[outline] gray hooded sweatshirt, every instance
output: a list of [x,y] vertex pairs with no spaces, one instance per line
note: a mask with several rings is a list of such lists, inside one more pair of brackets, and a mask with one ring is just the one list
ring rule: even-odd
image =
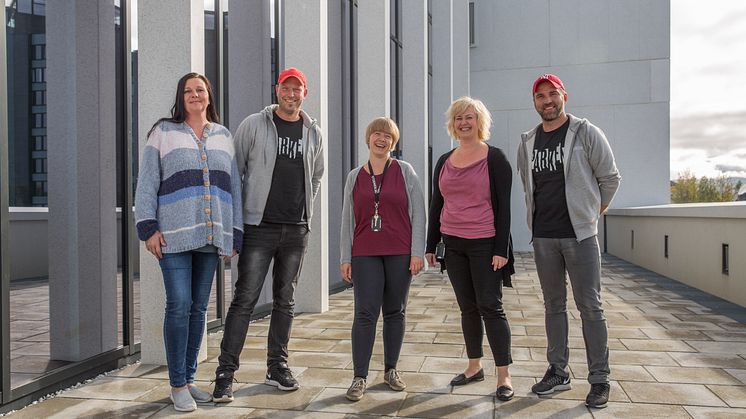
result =
[[[598,234],[597,222],[600,216],[601,205],[609,205],[619,186],[621,177],[617,169],[611,148],[602,130],[587,121],[568,114],[570,121],[565,140],[565,152],[564,171],[566,200],[570,218],[578,242]],[[533,232],[534,190],[532,168],[532,159],[537,127],[521,135],[522,139],[518,149],[517,166],[524,187],[528,227]]]
[[[243,223],[256,226],[261,223],[271,186],[277,153],[278,135],[273,119],[273,112],[279,105],[266,106],[261,112],[250,115],[239,125],[234,137],[235,152],[239,173],[242,179]],[[321,132],[316,120],[309,117],[302,109],[300,115],[303,120],[305,129],[302,140],[302,148],[305,179],[305,200],[307,219],[310,225],[313,209],[313,201],[319,190],[324,170],[324,164]]]

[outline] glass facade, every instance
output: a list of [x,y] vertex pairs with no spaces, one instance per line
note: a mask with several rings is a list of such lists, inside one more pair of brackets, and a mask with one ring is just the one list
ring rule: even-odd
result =
[[8,58],[7,75],[8,101],[14,105],[9,107],[8,124],[9,184],[9,198],[11,206],[31,207],[32,206],[47,206],[47,172],[46,57],[45,12],[44,1],[23,0],[10,2],[6,0],[6,53]]

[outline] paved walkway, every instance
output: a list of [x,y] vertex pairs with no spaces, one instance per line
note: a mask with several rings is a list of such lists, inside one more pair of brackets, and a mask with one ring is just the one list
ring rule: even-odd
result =
[[[181,416],[169,405],[167,373],[163,367],[135,364],[8,416],[12,418],[71,417],[226,417],[325,418],[394,416],[426,418],[445,417],[569,417],[573,418],[674,417],[689,418],[746,417],[746,311],[612,257],[604,258],[604,303],[609,324],[612,391],[608,408],[591,411],[583,405],[589,386],[584,379],[587,373],[578,312],[571,309],[571,363],[573,390],[539,398],[528,391],[543,374],[546,368],[542,297],[530,254],[519,254],[514,289],[505,291],[505,304],[512,326],[514,363],[511,368],[516,397],[506,404],[495,400],[494,366],[485,358],[486,381],[458,388],[449,387],[449,380],[465,367],[465,354],[456,302],[447,279],[435,274],[423,274],[414,280],[410,295],[405,340],[399,366],[409,387],[403,392],[392,392],[382,382],[382,348],[379,335],[372,362],[371,385],[363,400],[353,404],[343,397],[351,379],[350,331],[353,305],[351,290],[331,296],[328,313],[301,315],[296,319],[291,342],[291,365],[302,386],[297,392],[285,393],[263,384],[267,320],[252,323],[242,356],[243,365],[237,374],[233,404],[200,407],[195,413]],[[208,361],[199,367],[197,380],[205,388],[213,377],[221,334],[210,335]]]

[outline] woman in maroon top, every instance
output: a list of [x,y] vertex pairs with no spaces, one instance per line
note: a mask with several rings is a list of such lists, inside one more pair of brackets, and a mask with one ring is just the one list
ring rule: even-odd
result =
[[508,365],[512,363],[510,351],[510,328],[502,306],[502,286],[510,286],[510,276],[514,273],[510,234],[510,192],[512,180],[512,170],[502,151],[483,142],[489,138],[491,115],[481,101],[467,97],[462,97],[453,102],[447,112],[449,134],[460,143],[458,147],[441,156],[434,170],[433,183],[433,197],[430,205],[426,257],[431,266],[436,263],[434,252],[441,239],[445,245],[445,264],[460,308],[462,328],[469,362],[467,368],[450,382],[453,386],[484,380],[484,372],[481,366],[483,329],[486,333],[497,368],[497,399],[505,401],[514,397]]
[[366,143],[369,149],[369,158],[366,163],[350,172],[345,185],[340,246],[340,270],[343,280],[354,284],[355,315],[352,330],[352,346],[354,370],[354,378],[346,397],[354,401],[360,400],[366,390],[368,369],[373,347],[379,313],[383,311],[383,329],[385,373],[384,380],[393,390],[400,391],[407,387],[396,368],[404,336],[406,303],[412,275],[419,273],[423,266],[425,223],[425,210],[423,193],[417,176],[409,163],[391,159],[390,154],[399,140],[399,130],[393,120],[381,117],[371,122],[366,129]]

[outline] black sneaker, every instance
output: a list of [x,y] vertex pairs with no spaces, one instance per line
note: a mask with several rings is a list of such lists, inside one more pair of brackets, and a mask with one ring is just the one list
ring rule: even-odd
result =
[[214,381],[213,400],[216,403],[225,403],[230,402],[234,400],[232,389],[232,384],[234,380],[233,376],[228,375],[228,373],[219,373]]
[[288,365],[283,363],[270,366],[267,372],[265,382],[266,384],[274,386],[283,391],[291,391],[296,390],[300,387],[297,381],[293,376],[291,370],[286,366]]
[[571,390],[570,378],[561,376],[555,373],[555,367],[550,367],[540,382],[532,386],[531,391],[536,394],[541,395],[550,394],[556,391]]
[[607,404],[609,396],[610,389],[610,385],[606,383],[591,384],[591,389],[588,394],[586,398],[586,406],[594,408],[605,408]]

